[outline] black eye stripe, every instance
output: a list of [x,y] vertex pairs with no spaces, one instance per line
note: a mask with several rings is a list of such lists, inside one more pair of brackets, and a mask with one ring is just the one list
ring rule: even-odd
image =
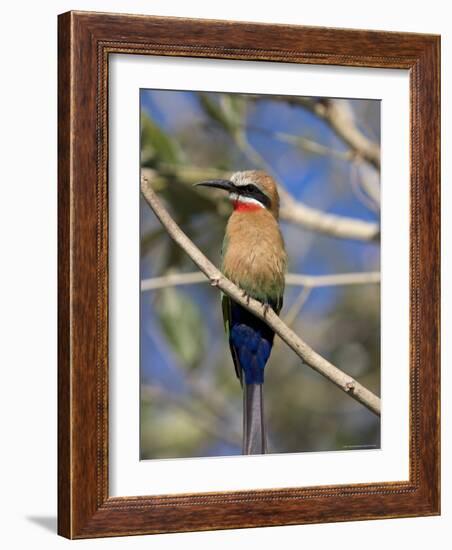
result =
[[240,193],[245,196],[253,198],[257,200],[263,204],[266,208],[270,208],[271,202],[267,195],[258,189],[258,187],[252,184],[248,184],[240,188]]

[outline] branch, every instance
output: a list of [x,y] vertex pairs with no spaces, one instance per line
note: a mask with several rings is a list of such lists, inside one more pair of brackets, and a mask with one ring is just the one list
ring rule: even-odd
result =
[[272,309],[267,309],[259,301],[245,297],[242,291],[216,268],[183,232],[165,209],[145,178],[141,179],[141,189],[143,196],[171,237],[189,256],[210,281],[211,285],[217,287],[237,303],[251,312],[269,325],[303,361],[314,370],[321,374],[350,396],[376,414],[380,416],[380,399],[374,394],[351,377],[330,363],[311,348],[289,328],[283,322]]
[[330,99],[313,100],[305,97],[279,96],[275,96],[271,98],[282,101],[288,104],[303,107],[324,120],[342,141],[348,145],[353,152],[379,170],[381,161],[380,154],[380,149],[378,144],[367,138],[357,127],[350,112],[344,104],[338,100]]
[[351,181],[353,186],[361,191],[362,197],[365,197],[363,201],[367,207],[376,212],[379,212],[381,207],[381,196],[379,176],[375,170],[361,162],[356,161],[351,164]]
[[274,139],[281,141],[302,149],[309,153],[325,156],[328,156],[345,161],[354,161],[355,154],[351,151],[338,151],[303,136],[297,136],[285,133],[286,132],[275,132],[273,135]]
[[301,291],[293,303],[287,314],[286,314],[284,318],[284,322],[290,327],[294,322],[308,299],[312,291],[312,287],[308,286],[303,286]]
[[286,284],[297,286],[307,286],[313,288],[317,287],[336,286],[344,286],[358,284],[370,284],[379,283],[381,278],[380,272],[357,272],[355,273],[343,273],[323,275],[287,274],[286,277]]
[[[290,273],[286,275],[286,285],[291,286],[302,286],[311,288],[331,286],[342,286],[358,284],[371,284],[380,282],[380,272],[358,272],[356,273],[351,273],[324,275],[318,275],[294,274]],[[195,284],[207,282],[204,274],[199,272],[192,272],[188,273],[171,273],[157,277],[145,279],[141,281],[141,291],[147,291],[174,286]]]
[[207,282],[204,274],[199,272],[194,272],[190,273],[171,273],[158,277],[145,279],[141,281],[141,291],[147,291],[174,286],[195,284]]
[[[287,133],[287,132],[274,131],[267,128],[246,124],[240,126],[243,132],[245,129],[265,135],[271,139],[292,145],[309,153],[315,154],[323,156],[328,156],[345,161],[354,161],[357,154],[350,150],[346,151],[338,151],[304,136],[299,136]],[[201,125],[204,126],[209,126],[208,122]],[[256,156],[256,161],[258,160]]]
[[378,241],[380,237],[380,229],[379,224],[349,217],[326,213],[320,210],[305,205],[299,201],[294,201],[280,208],[280,219],[293,223],[300,224],[309,229],[332,236],[342,238],[347,238],[365,241]]

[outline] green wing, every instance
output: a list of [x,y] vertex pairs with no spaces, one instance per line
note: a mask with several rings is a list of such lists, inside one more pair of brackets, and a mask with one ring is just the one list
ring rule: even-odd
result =
[[276,312],[278,316],[283,306],[283,294],[281,294],[277,296],[275,301],[271,304],[275,312]]
[[234,349],[231,345],[229,338],[230,333],[231,309],[231,300],[228,296],[221,292],[222,307],[224,326],[227,336],[236,374],[242,384],[242,370],[240,367],[236,353]]

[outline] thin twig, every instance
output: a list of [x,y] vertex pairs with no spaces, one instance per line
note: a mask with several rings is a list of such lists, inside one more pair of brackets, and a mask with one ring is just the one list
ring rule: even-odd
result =
[[[353,162],[352,167],[355,166],[355,178],[358,186],[367,199],[369,207],[375,212],[379,213],[381,206],[379,176],[375,170],[357,159]],[[354,183],[352,174],[352,176],[352,186]]]
[[[262,127],[247,124],[242,126],[248,130],[267,136],[271,139],[292,145],[309,153],[325,156],[331,156],[331,157],[346,161],[351,161],[356,155],[352,150],[341,151],[333,149],[304,136],[299,136],[285,132],[275,131]],[[203,126],[208,126],[208,124],[203,124]]]
[[362,404],[377,415],[380,415],[380,399],[368,389],[325,359],[311,348],[289,328],[285,324],[272,309],[267,309],[258,301],[245,296],[241,290],[221,273],[194,244],[180,228],[165,209],[147,181],[144,177],[141,181],[141,189],[143,196],[171,237],[190,257],[197,266],[206,276],[210,281],[211,285],[216,287],[242,306],[267,323],[306,364],[332,382],[343,391]]
[[359,167],[356,161],[350,164],[350,182],[354,193],[357,199],[367,208],[377,213],[378,213],[380,209],[380,205],[375,202],[373,198],[369,196],[365,189],[365,183],[360,179],[359,174]]
[[[346,144],[360,157],[368,162],[376,168],[380,170],[380,150],[379,145],[368,138],[359,130],[355,123],[351,114],[344,103],[335,99],[314,99],[305,97],[283,96],[272,96],[272,100],[282,101],[288,104],[305,108],[326,122],[339,138]],[[260,95],[255,97],[260,100]]]
[[295,300],[284,318],[284,322],[286,323],[288,327],[292,326],[292,325],[298,316],[301,310],[310,296],[312,290],[312,286],[304,286]]
[[290,274],[290,273],[286,275],[286,284],[295,286],[300,285],[312,287],[339,286],[344,286],[358,284],[372,284],[379,283],[381,277],[380,272],[353,272],[351,273],[342,273],[322,275]]
[[[291,286],[307,286],[312,288],[316,287],[337,286],[372,284],[380,282],[380,272],[359,272],[352,273],[321,275],[311,275],[291,273],[286,275],[286,285]],[[208,282],[204,274],[199,272],[190,272],[188,273],[169,273],[165,275],[157,277],[145,279],[141,280],[141,291],[147,291],[174,286],[197,284]]]
[[141,291],[146,291],[175,286],[203,283],[207,282],[205,275],[200,272],[193,272],[189,273],[172,273],[158,277],[143,279],[141,282]]
[[276,132],[274,135],[275,139],[303,149],[307,152],[323,156],[327,156],[346,161],[350,161],[354,159],[354,154],[351,150],[345,151],[339,151],[326,146],[303,136],[297,136],[281,132]]

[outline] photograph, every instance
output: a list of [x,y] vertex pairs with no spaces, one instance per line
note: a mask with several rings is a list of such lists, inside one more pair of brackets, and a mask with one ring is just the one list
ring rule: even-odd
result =
[[321,356],[376,395],[380,396],[380,150],[381,102],[375,99],[253,94],[141,88],[140,93],[140,173],[180,229],[224,275],[238,287],[247,301],[254,299],[263,306],[264,320],[214,286],[161,224],[142,194],[140,202],[140,460],[294,453],[371,451],[380,449],[380,416],[307,366],[267,324],[264,313],[273,309],[282,322]]

